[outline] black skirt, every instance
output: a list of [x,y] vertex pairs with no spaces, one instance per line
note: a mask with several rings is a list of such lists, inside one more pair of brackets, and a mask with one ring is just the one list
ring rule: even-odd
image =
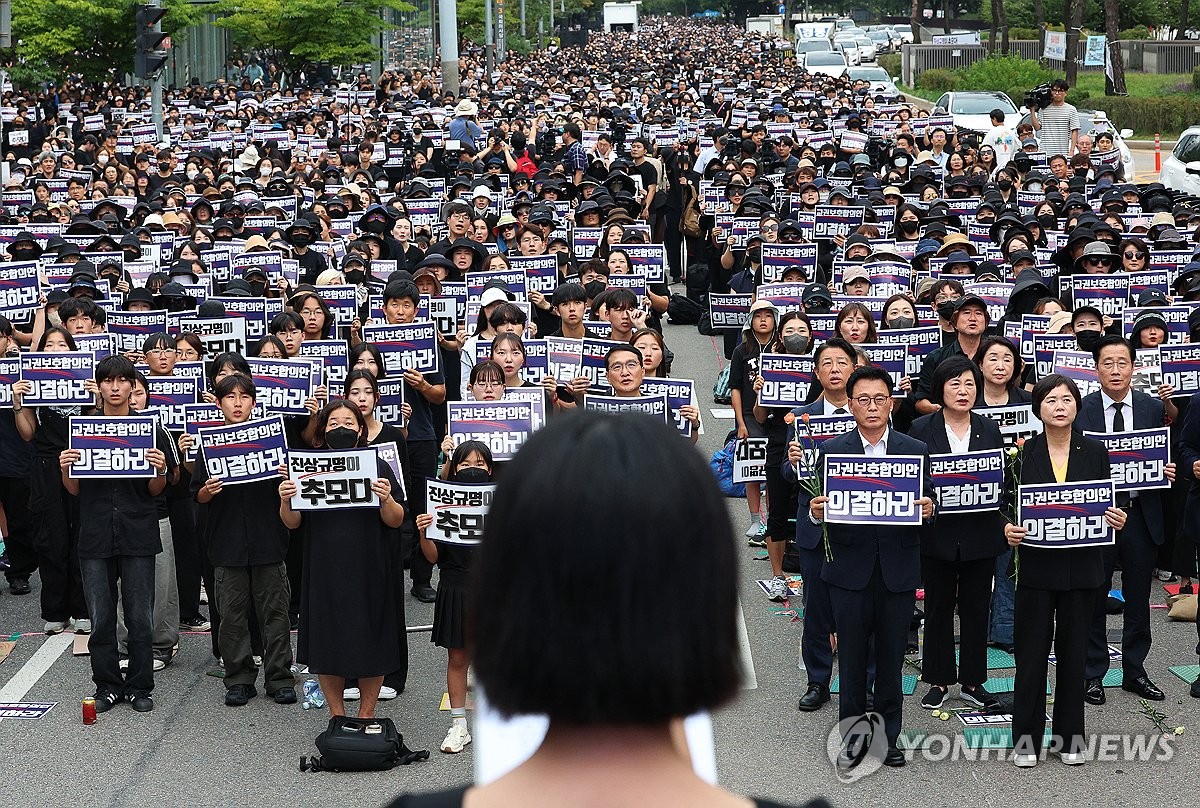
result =
[[466,647],[466,633],[465,629],[468,607],[468,591],[467,576],[459,574],[448,574],[444,570],[439,577],[431,638],[433,643],[440,647],[451,649],[459,649]]

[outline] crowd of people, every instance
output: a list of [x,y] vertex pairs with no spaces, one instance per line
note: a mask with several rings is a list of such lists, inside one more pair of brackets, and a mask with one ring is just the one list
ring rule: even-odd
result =
[[[1199,337],[1200,268],[1192,256],[1200,203],[1122,175],[1110,130],[1091,131],[1055,86],[1051,103],[1014,133],[956,130],[951,117],[872,92],[870,82],[805,73],[785,43],[718,24],[655,18],[633,32],[593,35],[586,46],[513,55],[490,77],[472,55],[461,59],[460,95],[443,94],[429,72],[403,69],[352,84],[280,88],[269,65],[232,66],[216,84],[168,89],[161,135],[142,88],[74,82],[6,94],[0,243],[11,267],[37,266],[35,299],[5,298],[0,338],[4,355],[74,351],[124,311],[248,319],[249,301],[264,298],[262,332],[234,353],[180,327],[153,334],[95,363],[92,404],[22,406],[30,383],[13,379],[11,403],[0,411],[0,497],[7,523],[6,577],[13,595],[29,594],[37,571],[45,633],[89,633],[97,709],[153,709],[154,672],[171,664],[181,631],[210,631],[231,708],[250,702],[260,666],[268,696],[293,704],[298,666],[318,676],[333,716],[357,699],[360,716],[403,691],[408,673],[404,569],[414,598],[436,604],[432,640],[445,649],[452,723],[441,750],[460,753],[469,742],[465,692],[472,645],[473,549],[428,540],[427,477],[473,484],[506,477],[487,443],[451,439],[445,402],[539,397],[551,423],[603,396],[634,399],[671,372],[670,328],[706,301],[734,298],[738,325],[702,318],[723,334],[737,439],[766,439],[765,483],[748,483],[749,543],[769,548],[772,601],[786,598],[785,565],[803,575],[803,712],[827,704],[837,649],[842,719],[877,711],[885,718],[889,765],[898,765],[903,656],[921,652],[926,708],[954,696],[985,710],[1001,704],[984,686],[988,645],[1016,654],[1016,763],[1031,766],[1042,752],[1047,654],[1058,653],[1053,745],[1067,763],[1082,762],[1084,703],[1104,703],[1106,597],[1118,563],[1124,597],[1122,687],[1146,700],[1166,697],[1146,672],[1152,581],[1177,577],[1188,592],[1197,573],[1192,489],[1200,471],[1200,408],[1160,378],[1146,350]],[[997,507],[985,514],[945,514],[927,485],[921,527],[824,524],[826,497],[806,483],[803,419],[829,417],[850,429],[823,447],[851,453],[921,455],[1013,447],[1016,433],[998,428],[994,412],[1030,408],[1020,484],[1108,479],[1108,450],[1084,433],[1171,427],[1170,487],[1121,494],[1106,516],[1118,539],[1108,548],[1018,550],[1026,533]],[[182,376],[202,360],[203,396],[230,426],[258,419],[259,389],[246,357],[300,358],[306,342],[344,340],[347,366],[284,420],[290,448],[336,451],[395,443],[400,475],[381,459],[373,485],[378,510],[293,510],[296,484],[272,479],[233,486],[208,473],[191,432],[158,428],[152,479],[77,480],[72,416],[125,417],[148,408],[148,378]],[[363,337],[368,325],[422,322],[438,308],[437,368],[389,367],[388,349]],[[534,343],[547,337],[600,345],[603,363],[595,373],[533,374]],[[800,402],[762,405],[764,353],[810,358],[813,375]],[[1038,334],[1071,335],[1055,344],[1092,356],[1090,392],[1025,350]],[[896,373],[874,362],[872,350],[923,329],[936,343]],[[678,430],[695,442],[703,427],[695,395],[673,407]],[[1119,305],[1101,308],[1081,280],[1112,274]],[[536,256],[553,256],[550,277],[504,278]],[[381,418],[382,384],[402,380],[403,406]],[[917,588],[925,589],[923,640],[910,631]],[[349,288],[353,299],[344,319],[333,291]],[[956,663],[954,613],[962,630]]]

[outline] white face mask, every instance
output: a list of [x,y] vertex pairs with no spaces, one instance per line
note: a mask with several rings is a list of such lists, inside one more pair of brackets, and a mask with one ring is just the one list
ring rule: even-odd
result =
[[259,172],[260,176],[269,176],[271,172],[271,167],[267,166],[259,167]]
[[97,162],[101,165],[105,165],[108,161],[108,156],[106,153],[102,153],[97,156]]
[[191,180],[196,178],[199,174],[199,170],[193,167],[186,170],[186,174],[187,178]]

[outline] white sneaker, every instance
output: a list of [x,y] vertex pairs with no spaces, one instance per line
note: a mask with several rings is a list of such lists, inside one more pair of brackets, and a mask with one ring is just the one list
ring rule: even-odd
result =
[[381,687],[378,697],[378,700],[383,700],[383,701],[395,699],[398,695],[398,691],[391,687],[385,685]]
[[1060,753],[1061,762],[1066,765],[1073,766],[1081,765],[1085,763],[1086,759],[1083,753],[1075,752],[1077,753]]
[[55,635],[63,632],[67,627],[68,623],[64,621],[47,621],[44,626],[44,632],[48,635]]
[[1016,754],[1013,758],[1014,765],[1019,768],[1031,768],[1036,766],[1038,762],[1038,756],[1031,754]]
[[166,666],[166,662],[162,659],[155,657],[152,664],[152,668],[154,672],[158,672],[164,670]]
[[257,655],[252,655],[252,664],[257,668],[262,668],[262,657]]
[[76,634],[90,634],[92,631],[92,621],[89,619],[77,619],[72,622],[72,628]]
[[745,533],[746,538],[756,538],[759,534],[762,523],[758,517],[753,517]]
[[290,668],[292,675],[302,676],[308,674],[309,672],[308,666],[297,663],[293,663]]
[[358,701],[361,697],[360,689],[356,687],[351,688],[345,688],[343,692],[343,697],[344,701]]
[[789,593],[786,583],[783,577],[779,576],[772,579],[768,584],[769,593],[768,594],[768,600],[775,602],[780,602],[786,599]]
[[471,737],[464,723],[462,724],[454,723],[449,730],[441,746],[441,751],[445,753],[456,754],[462,752],[467,744],[471,744]]

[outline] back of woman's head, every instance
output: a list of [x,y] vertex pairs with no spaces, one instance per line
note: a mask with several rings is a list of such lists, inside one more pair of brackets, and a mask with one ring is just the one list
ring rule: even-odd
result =
[[489,513],[476,572],[475,603],[483,605],[472,616],[476,671],[489,700],[502,714],[539,713],[572,725],[653,724],[721,705],[735,694],[739,680],[735,619],[737,558],[725,502],[704,459],[673,429],[647,416],[588,413],[557,418],[530,438],[504,472]]

